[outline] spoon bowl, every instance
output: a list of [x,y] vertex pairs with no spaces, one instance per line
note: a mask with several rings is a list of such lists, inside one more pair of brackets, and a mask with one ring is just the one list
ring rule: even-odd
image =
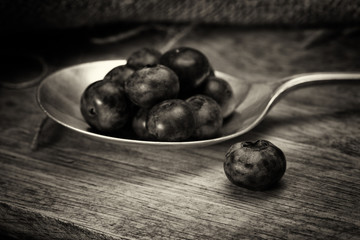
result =
[[45,78],[40,84],[37,90],[37,100],[40,107],[51,119],[68,128],[91,137],[97,140],[124,145],[149,146],[155,147],[172,148],[198,147],[210,145],[225,141],[243,134],[249,131],[261,122],[271,108],[283,95],[291,90],[305,85],[332,81],[345,81],[343,80],[355,81],[360,79],[360,73],[316,73],[297,75],[283,79],[279,81],[270,83],[248,83],[228,74],[217,71],[215,72],[216,76],[225,79],[231,86],[234,93],[231,102],[234,110],[232,115],[225,119],[221,136],[213,139],[175,142],[167,142],[139,140],[135,135],[128,135],[119,137],[100,134],[93,131],[88,125],[83,118],[80,111],[80,99],[83,92],[92,82],[102,79],[108,71],[117,66],[126,64],[126,60],[107,60],[80,64],[66,68],[53,73]]

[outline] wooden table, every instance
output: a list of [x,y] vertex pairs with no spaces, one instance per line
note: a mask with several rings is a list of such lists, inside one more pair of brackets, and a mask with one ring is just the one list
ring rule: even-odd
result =
[[[21,239],[242,239],[360,239],[360,85],[326,85],[309,87],[292,92],[279,102],[260,125],[243,136],[210,147],[171,150],[151,148],[130,147],[100,142],[65,128],[50,120],[46,121],[39,136],[36,149],[31,149],[33,139],[44,116],[35,99],[36,86],[18,89],[8,89],[5,84],[0,90],[0,230],[5,235]],[[39,55],[46,63],[48,72],[78,63],[107,59],[124,58],[139,47],[148,46],[161,48],[167,44],[195,47],[204,52],[216,69],[238,76],[248,81],[275,81],[280,78],[297,73],[320,71],[360,71],[360,37],[357,31],[330,32],[317,29],[246,29],[238,27],[210,26],[198,26],[188,30],[186,35],[171,35],[183,26],[169,26],[177,29],[166,35],[160,27],[138,30],[136,35],[111,43],[112,38],[95,38],[92,31],[80,36],[75,31],[61,35],[52,35],[47,39],[38,38],[22,47],[14,43],[13,49]],[[267,139],[282,149],[287,159],[287,170],[281,182],[273,189],[266,191],[251,191],[232,185],[225,176],[223,169],[224,156],[229,147],[237,141]]]

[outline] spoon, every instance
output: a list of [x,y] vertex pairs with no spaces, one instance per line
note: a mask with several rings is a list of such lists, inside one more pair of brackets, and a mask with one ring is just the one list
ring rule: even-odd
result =
[[[344,83],[352,83],[356,82],[360,83],[360,73],[328,72],[320,72],[318,73],[308,73],[290,76],[274,82],[264,83],[241,83],[238,81],[231,81],[235,79],[228,80],[234,91],[233,105],[234,111],[231,121],[237,124],[237,126],[230,124],[224,127],[223,132],[224,137],[222,138],[229,139],[241,135],[249,131],[259,124],[266,116],[272,107],[287,93],[305,86],[314,85],[325,83],[331,83],[335,84]],[[238,129],[234,134],[234,128]]]
[[62,69],[48,76],[42,81],[37,90],[37,98],[39,105],[46,114],[52,119],[66,127],[101,141],[124,145],[159,147],[172,149],[177,148],[206,146],[222,142],[241,135],[251,130],[261,122],[274,104],[279,101],[284,94],[305,85],[329,82],[335,83],[346,82],[354,82],[360,79],[360,73],[313,73],[290,76],[279,81],[268,83],[251,83],[243,81],[238,78],[222,72],[216,71],[216,76],[224,79],[230,84],[233,90],[232,107],[233,111],[231,115],[225,119],[221,136],[213,139],[184,141],[180,142],[165,142],[138,140],[136,136],[116,137],[99,134],[92,131],[84,120],[80,112],[80,99],[83,92],[87,86],[93,82],[103,78],[108,71],[117,66],[126,64],[126,60],[109,60],[81,64]]

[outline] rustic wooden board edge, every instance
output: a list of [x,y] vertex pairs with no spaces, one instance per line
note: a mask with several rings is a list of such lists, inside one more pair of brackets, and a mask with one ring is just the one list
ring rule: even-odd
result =
[[75,239],[82,240],[103,240],[127,239],[129,238],[119,237],[114,238],[96,231],[92,231],[70,222],[60,219],[48,216],[33,209],[31,211],[25,208],[19,206],[11,205],[0,200],[0,231],[5,234],[14,238],[23,239],[47,240],[51,238],[53,240],[71,240]]

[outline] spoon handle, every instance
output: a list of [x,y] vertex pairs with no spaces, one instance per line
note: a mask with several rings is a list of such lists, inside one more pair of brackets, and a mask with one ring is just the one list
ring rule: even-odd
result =
[[322,73],[309,73],[296,75],[286,78],[281,81],[277,83],[277,89],[275,93],[276,97],[290,90],[293,90],[304,86],[315,85],[322,83],[354,83],[356,82],[360,83],[360,72],[356,73],[331,72],[330,72],[326,72]]

